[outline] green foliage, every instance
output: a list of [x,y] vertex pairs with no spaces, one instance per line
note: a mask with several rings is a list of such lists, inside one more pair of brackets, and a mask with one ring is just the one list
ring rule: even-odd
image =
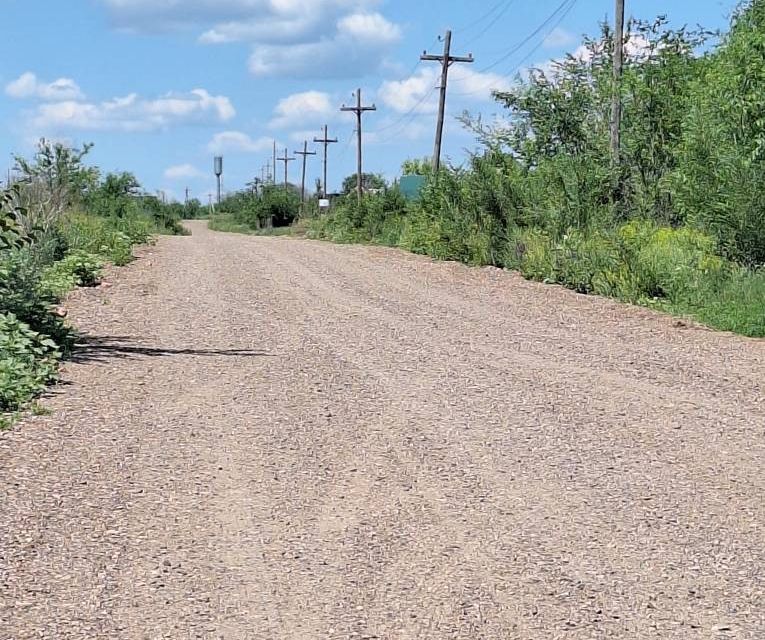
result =
[[69,343],[69,332],[58,317],[51,314],[50,310],[56,299],[41,287],[40,275],[43,261],[33,245],[0,254],[0,314],[11,314],[29,327],[34,331],[55,339],[65,350]]
[[742,6],[734,18],[732,28],[716,52],[705,60],[691,88],[691,94],[678,151],[678,169],[671,177],[670,186],[677,195],[677,207],[682,217],[692,224],[705,228],[717,237],[724,255],[749,265],[765,264],[765,198],[762,189],[765,169],[765,1],[754,0]]
[[43,271],[40,283],[41,290],[46,294],[55,298],[61,298],[69,291],[77,287],[90,287],[98,285],[103,263],[97,256],[81,251],[69,254],[61,260],[55,263]]
[[51,339],[32,330],[12,314],[0,313],[0,412],[15,411],[22,407],[29,399],[44,390],[46,384],[54,379],[58,361],[61,356],[56,343]]
[[18,187],[0,191],[0,251],[16,248],[22,246],[27,238],[20,221],[23,211],[17,203],[18,195]]
[[56,224],[59,218],[67,209],[80,203],[98,181],[98,169],[85,166],[83,160],[93,146],[88,144],[81,149],[72,148],[60,143],[55,143],[41,138],[34,156],[30,160],[15,155],[15,169],[19,177],[16,185],[20,206],[23,210],[22,223],[27,232],[37,229],[47,230]]
[[63,219],[60,232],[65,239],[70,250],[84,252],[100,256],[118,266],[124,265],[133,260],[132,246],[147,243],[157,229],[151,219],[138,213],[133,213],[120,218],[112,217],[101,217],[74,212],[70,212]]
[[[387,184],[385,180],[381,175],[369,173],[362,173],[362,188],[364,192],[372,190],[383,190],[386,188]],[[355,173],[348,176],[343,180],[342,187],[342,193],[346,195],[357,192],[357,176]]]
[[[57,360],[71,350],[74,333],[52,309],[72,287],[96,285],[104,260],[120,265],[131,261],[134,244],[147,242],[152,234],[159,232],[182,233],[179,221],[183,205],[167,205],[153,197],[140,195],[140,186],[131,174],[108,175],[102,181],[97,170],[83,165],[83,158],[91,146],[78,150],[42,141],[36,155],[30,160],[15,158],[21,178],[12,188],[0,192],[0,412],[19,410],[53,378]],[[7,418],[0,415],[0,425],[7,424]]]
[[259,194],[251,191],[242,191],[228,196],[224,199],[219,208],[219,214],[230,217],[230,223],[234,223],[248,229],[257,230],[272,226],[277,227],[287,227],[297,219],[300,209],[300,196],[294,189],[286,189],[282,186],[276,185],[266,185]]
[[420,159],[407,159],[402,163],[401,170],[402,175],[419,175],[424,176],[429,175],[432,171],[432,159],[427,157]]

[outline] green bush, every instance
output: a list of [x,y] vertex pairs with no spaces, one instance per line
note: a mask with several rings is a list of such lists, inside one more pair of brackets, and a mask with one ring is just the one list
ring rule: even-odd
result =
[[61,356],[55,341],[32,330],[12,314],[0,314],[0,412],[19,410],[30,398],[44,390],[45,386],[55,378],[57,363]]
[[44,270],[41,277],[40,288],[45,294],[55,298],[63,297],[67,292],[76,287],[91,287],[98,284],[103,264],[99,257],[82,251],[78,251],[67,256]]
[[71,340],[71,333],[61,320],[51,313],[51,308],[57,301],[55,297],[43,291],[41,284],[39,267],[34,256],[33,250],[29,246],[0,256],[0,314],[12,315],[36,332],[53,338],[64,350],[68,350]]
[[729,265],[715,253],[716,244],[713,238],[697,230],[687,227],[676,229],[655,226],[652,222],[635,220],[620,228],[619,233],[625,254],[625,260],[629,266],[630,282],[627,289],[621,292],[622,297],[637,301],[644,298],[665,298],[675,302],[695,297],[702,283],[725,276]]
[[156,231],[153,221],[147,217],[140,214],[134,214],[121,218],[100,217],[79,213],[70,213],[62,219],[60,232],[66,240],[71,251],[78,251],[100,256],[118,266],[122,266],[133,260],[132,249],[134,245],[146,243]]

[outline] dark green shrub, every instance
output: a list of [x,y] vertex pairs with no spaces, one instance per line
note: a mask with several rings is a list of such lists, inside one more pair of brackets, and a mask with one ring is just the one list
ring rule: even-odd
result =
[[0,313],[0,412],[19,410],[31,397],[43,391],[46,385],[54,379],[58,361],[61,355],[55,342],[49,338],[32,330],[12,314]]

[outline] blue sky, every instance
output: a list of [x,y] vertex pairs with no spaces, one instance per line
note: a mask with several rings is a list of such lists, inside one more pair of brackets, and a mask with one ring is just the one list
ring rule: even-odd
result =
[[[0,145],[6,153],[4,165],[11,165],[11,153],[29,154],[41,135],[73,143],[94,142],[90,160],[106,171],[133,171],[149,191],[163,190],[180,200],[186,187],[203,200],[213,189],[212,158],[217,152],[225,156],[224,189],[235,190],[257,175],[270,159],[272,139],[292,154],[325,125],[340,142],[330,147],[330,189],[337,188],[343,177],[355,172],[354,116],[339,111],[359,86],[366,103],[375,102],[379,110],[365,116],[365,170],[396,176],[402,160],[432,154],[438,64],[417,61],[422,51],[441,53],[438,37],[448,28],[453,30],[453,55],[474,54],[476,63],[451,67],[444,152],[448,159],[459,163],[476,143],[454,118],[465,109],[488,118],[501,111],[490,99],[491,88],[508,86],[519,68],[542,63],[576,49],[583,33],[596,33],[598,21],[613,15],[613,0],[443,0],[439,2],[398,0],[43,0],[3,0],[4,38],[0,39]],[[674,26],[699,23],[708,28],[724,27],[737,0],[627,0],[628,14],[647,19],[666,13]],[[309,158],[309,183],[322,174],[320,156]],[[290,180],[298,180],[299,162],[292,162]]]

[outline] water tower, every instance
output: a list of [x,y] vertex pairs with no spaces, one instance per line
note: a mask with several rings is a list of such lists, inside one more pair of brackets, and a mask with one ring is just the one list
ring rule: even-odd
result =
[[223,172],[223,156],[214,156],[214,172],[216,176],[217,180],[217,204],[220,205],[221,201],[221,180]]

